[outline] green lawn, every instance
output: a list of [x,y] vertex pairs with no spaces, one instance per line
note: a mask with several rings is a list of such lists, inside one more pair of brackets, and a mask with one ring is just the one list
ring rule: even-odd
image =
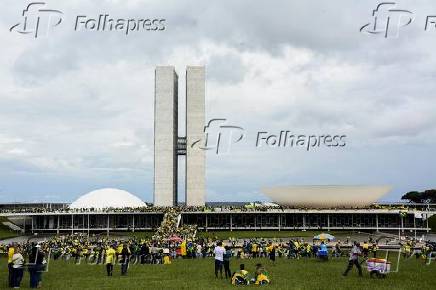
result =
[[[283,238],[298,237],[309,238],[319,234],[323,232],[328,233],[325,231],[271,231],[265,230],[267,231],[219,231],[199,232],[196,234],[200,237],[207,237],[221,239],[228,239],[229,237],[236,238],[257,238],[261,237],[266,238]],[[329,233],[335,236],[345,237],[354,234],[351,232],[347,232],[343,231],[341,232],[327,232]]]
[[[127,277],[121,277],[119,266],[115,266],[114,277],[106,277],[104,266],[100,265],[76,265],[62,261],[50,262],[49,272],[43,274],[43,289],[209,289],[235,289],[229,282],[223,279],[216,279],[213,274],[213,258],[193,260],[175,260],[172,265],[131,265]],[[340,276],[346,265],[346,258],[322,262],[312,259],[290,260],[283,258],[278,258],[276,265],[272,265],[267,259],[243,260],[248,270],[252,273],[255,264],[260,262],[264,264],[269,272],[272,283],[265,289],[396,289],[435,289],[436,281],[436,262],[428,266],[422,264],[420,260],[413,258],[401,261],[399,273],[392,273],[385,279],[370,278],[365,269],[364,277],[358,277],[355,270],[347,277]],[[7,276],[7,267],[3,256],[0,265],[1,288],[5,288]],[[28,273],[25,273],[22,288],[27,288],[29,281]],[[234,259],[231,263],[232,271],[237,268],[241,260]],[[255,286],[248,286],[247,288],[255,288]]]
[[[211,238],[215,239],[226,240],[231,237],[234,238],[257,238],[261,237],[266,238],[287,238],[294,237],[309,238],[319,234],[326,231],[277,231],[264,230],[260,231],[207,231],[209,232],[202,231],[198,231],[197,234],[198,237],[207,238]],[[150,231],[137,231],[135,232],[111,232],[110,235],[112,237],[123,237],[127,236],[131,237],[135,237],[139,239],[149,239],[153,236],[154,232]],[[339,231],[335,232],[327,232],[340,238],[357,234],[357,232]],[[101,233],[100,235],[105,236],[105,233]]]
[[0,225],[0,240],[6,239],[9,238],[16,237],[18,235],[16,231],[13,231],[9,229],[9,228],[2,225]]
[[4,223],[1,222],[7,221],[7,219],[3,217],[0,217],[0,240],[14,237],[18,235],[17,232],[12,230],[8,227],[2,224]]

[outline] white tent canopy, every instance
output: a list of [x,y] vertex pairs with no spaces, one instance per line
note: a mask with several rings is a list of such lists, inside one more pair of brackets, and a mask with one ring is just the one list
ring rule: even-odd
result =
[[73,209],[92,208],[100,209],[105,208],[124,208],[128,207],[132,208],[145,207],[146,205],[143,201],[136,196],[124,190],[117,189],[111,188],[105,188],[92,191],[80,197],[69,206],[69,207]]

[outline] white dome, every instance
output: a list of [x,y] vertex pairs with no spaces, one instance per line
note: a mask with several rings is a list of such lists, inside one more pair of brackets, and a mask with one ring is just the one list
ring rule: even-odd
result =
[[140,207],[144,207],[147,205],[136,196],[126,191],[118,189],[108,188],[103,189],[95,190],[83,195],[73,202],[69,207],[73,209],[90,208],[95,208],[99,209],[112,207],[113,208],[121,208],[128,207],[135,208]]

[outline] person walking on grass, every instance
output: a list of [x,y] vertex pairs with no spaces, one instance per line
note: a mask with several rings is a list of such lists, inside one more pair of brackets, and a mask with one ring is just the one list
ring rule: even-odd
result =
[[276,256],[276,248],[274,244],[270,243],[270,244],[267,249],[268,249],[268,254],[270,259],[273,264],[275,264]]
[[15,252],[15,248],[14,244],[10,244],[8,248],[8,285],[9,287],[13,287],[13,266],[12,259]]
[[129,261],[131,253],[130,249],[126,243],[125,245],[124,243],[123,248],[121,251],[121,258],[122,256],[121,263],[121,275],[123,276],[127,275],[128,265],[129,267]]
[[113,268],[115,261],[116,256],[115,245],[111,245],[113,246],[107,248],[105,255],[105,262],[106,266],[107,276],[112,276],[113,274]]
[[226,279],[230,279],[232,276],[230,268],[230,260],[232,255],[232,251],[229,246],[225,246],[225,252],[223,256],[223,261],[225,276]]
[[362,254],[359,244],[355,241],[351,250],[350,253],[348,264],[348,265],[344,273],[343,272],[343,276],[347,276],[348,272],[353,268],[353,264],[358,270],[359,276],[362,276],[362,269],[358,259],[361,254]]
[[222,245],[222,243],[223,242],[219,241],[216,246],[214,250],[215,260],[215,275],[217,279],[218,277],[218,272],[220,272],[220,278],[223,278],[223,272],[222,274],[223,267],[223,263],[225,250]]
[[42,279],[42,273],[44,270],[44,264],[45,256],[43,250],[41,249],[41,245],[37,244],[33,244],[29,258],[28,268],[30,276],[30,288],[39,288],[41,287]]
[[15,247],[15,252],[12,258],[13,275],[13,288],[20,288],[21,283],[23,276],[24,259],[22,253],[21,255],[21,251],[20,247]]

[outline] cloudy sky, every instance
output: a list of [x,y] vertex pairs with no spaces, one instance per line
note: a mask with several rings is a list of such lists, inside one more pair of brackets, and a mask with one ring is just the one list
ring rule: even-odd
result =
[[[360,27],[373,21],[372,13],[379,1],[200,1],[128,1],[117,0],[95,1],[47,1],[47,8],[63,11],[63,22],[36,39],[31,35],[8,30],[14,25],[23,22],[22,11],[30,1],[4,0],[0,16],[0,202],[27,201],[71,201],[86,192],[103,187],[114,187],[127,190],[147,201],[152,201],[153,175],[153,121],[154,69],[156,65],[174,65],[179,73],[180,112],[184,104],[184,70],[186,65],[205,65],[207,70],[206,98],[207,118],[225,118],[229,124],[243,127],[246,137],[225,154],[207,153],[207,200],[212,201],[230,201],[265,200],[261,187],[281,185],[334,184],[361,185],[391,185],[393,190],[384,200],[396,201],[405,191],[436,188],[436,52],[436,28],[425,26],[427,15],[436,15],[435,1],[397,1],[397,8],[412,11],[397,21],[413,16],[413,22],[399,29],[398,37],[384,38],[382,34],[359,33]],[[283,129],[297,134],[347,134],[347,145],[341,148],[318,148],[308,152],[302,148],[255,148],[256,135],[259,130],[277,134]],[[98,14],[108,14],[113,18],[137,19],[144,18],[165,18],[165,31],[135,31],[126,36],[122,31],[73,31],[76,17],[98,18]]]

